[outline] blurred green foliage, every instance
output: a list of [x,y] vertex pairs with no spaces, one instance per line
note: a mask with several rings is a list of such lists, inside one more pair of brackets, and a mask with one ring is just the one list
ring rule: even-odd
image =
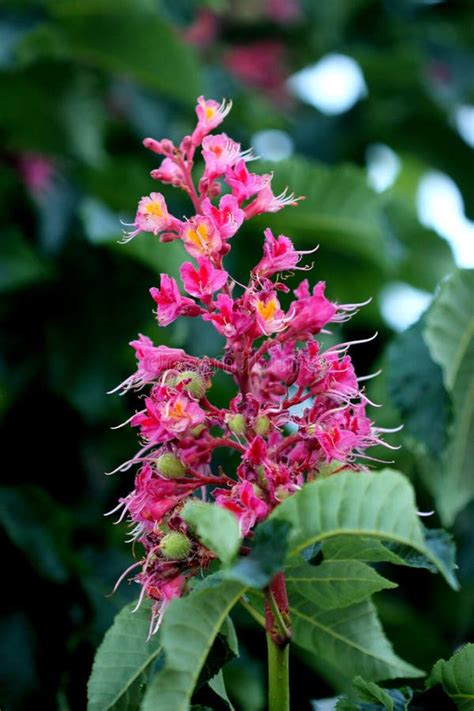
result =
[[[329,297],[345,302],[373,299],[344,330],[344,338],[367,337],[377,328],[379,340],[355,348],[354,357],[360,375],[378,366],[392,334],[380,313],[380,291],[394,279],[430,291],[455,266],[448,243],[417,220],[415,193],[421,174],[432,169],[446,172],[460,187],[467,215],[474,218],[472,151],[457,133],[452,115],[457,106],[474,102],[474,10],[469,0],[333,0],[329,2],[248,0],[196,2],[189,0],[4,0],[0,17],[0,208],[3,216],[0,239],[0,410],[5,457],[1,520],[9,584],[1,627],[5,661],[0,677],[2,708],[7,711],[33,708],[82,710],[94,650],[118,609],[136,595],[126,584],[108,598],[116,579],[131,562],[131,551],[123,541],[125,530],[101,516],[132,487],[132,475],[103,476],[135,451],[135,434],[108,429],[129,416],[136,404],[132,398],[105,395],[135,367],[128,342],[142,331],[158,342],[188,347],[193,353],[219,352],[219,339],[192,323],[158,331],[147,291],[162,270],[175,275],[182,256],[179,245],[160,245],[150,234],[119,246],[120,220],[131,222],[137,199],[156,187],[147,175],[157,162],[140,147],[143,136],[179,138],[191,129],[196,95],[235,100],[224,130],[248,147],[254,132],[274,127],[289,133],[296,151],[290,160],[256,167],[256,171],[275,170],[275,184],[308,197],[299,207],[255,220],[235,241],[229,267],[238,275],[254,264],[265,225],[289,234],[302,250],[318,245],[315,278],[327,280]],[[379,613],[397,652],[425,671],[469,638],[474,596],[474,551],[470,509],[448,516],[458,543],[461,593],[455,593],[428,572],[396,569],[400,590],[380,595]],[[368,94],[346,113],[330,117],[290,97],[284,88],[285,77],[330,52],[346,53],[360,63]],[[436,454],[441,449],[436,422],[449,415],[436,361],[422,375],[434,373],[424,392],[412,388],[404,397],[387,384],[391,362],[427,358],[426,349],[413,331],[392,347],[386,371],[372,391],[387,404],[375,417],[381,424],[399,424],[397,411],[428,400],[431,414],[421,409],[407,419],[407,432]],[[242,637],[241,656],[225,669],[227,685],[238,710],[253,711],[264,708],[263,644],[248,619],[239,613],[234,617]],[[281,68],[271,87],[265,77],[242,76],[228,58],[236,48],[271,41],[281,47]],[[367,147],[385,143],[398,153],[403,167],[394,185],[380,194],[368,187],[365,166]],[[292,663],[295,709],[310,709],[309,700],[333,694],[335,689],[312,671],[312,662],[296,656]],[[397,466],[413,477],[422,509],[433,509],[432,493],[450,488],[432,480],[411,446],[396,454]],[[171,188],[164,190],[171,211],[189,215],[190,206]],[[282,19],[278,6],[297,7],[292,19]],[[223,399],[226,386],[218,384],[211,395]],[[417,370],[400,374],[413,385]],[[340,690],[333,669],[324,674]]]

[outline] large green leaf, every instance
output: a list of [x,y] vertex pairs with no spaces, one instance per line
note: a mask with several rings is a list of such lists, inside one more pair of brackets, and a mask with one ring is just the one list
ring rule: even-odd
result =
[[422,554],[448,578],[445,564],[425,543],[423,532],[417,513],[413,489],[406,477],[393,470],[386,469],[379,472],[342,472],[304,486],[302,490],[286,500],[274,511],[270,519],[287,521],[292,527],[289,537],[289,553],[294,556],[310,545],[343,535],[358,536],[380,539],[398,545],[407,546]]
[[443,384],[441,367],[432,360],[422,334],[424,323],[420,321],[394,339],[388,349],[389,393],[394,404],[399,410],[407,433],[426,446],[435,457],[441,455],[447,439],[447,429],[450,413],[450,401]]
[[296,590],[301,596],[309,598],[322,610],[328,610],[345,607],[362,601],[378,591],[397,587],[395,584],[384,578],[368,565],[359,560],[327,560],[316,566],[305,563],[296,563],[286,569],[285,579],[289,590]]
[[136,612],[132,612],[134,604],[127,605],[117,615],[113,624],[107,632],[101,645],[97,651],[88,685],[88,711],[107,711],[108,709],[127,708],[131,700],[138,701],[134,708],[138,707],[143,690],[142,686],[146,683],[152,663],[156,660],[163,646],[157,633],[147,640],[150,626],[150,605],[145,601]]
[[474,644],[467,644],[460,649],[448,660],[440,660],[435,664],[427,681],[427,686],[430,687],[440,683],[444,690],[452,699],[460,711],[471,711],[474,707]]
[[194,530],[203,544],[218,556],[224,564],[230,563],[237,553],[241,542],[237,517],[229,511],[214,504],[203,502],[191,501],[186,504],[181,514],[184,519]]
[[[51,9],[57,19],[63,45],[76,58],[104,69],[123,74],[144,85],[162,92],[170,97],[189,102],[194,101],[199,92],[198,62],[191,48],[180,40],[159,14],[154,4],[128,0],[119,4],[107,1],[75,4],[68,2],[51,3]],[[172,67],[174,71],[164,71],[164,67]]]
[[165,666],[155,676],[148,688],[142,705],[142,711],[184,711],[188,709],[193,690],[211,647],[228,614],[245,590],[244,586],[235,582],[214,579],[206,579],[206,584],[198,588],[182,599],[172,601],[165,614],[160,633],[162,638],[165,655]]
[[[305,200],[299,203],[297,207],[284,209],[271,217],[270,224],[274,231],[280,231],[306,241],[311,240],[312,246],[327,244],[331,249],[364,258],[380,267],[387,266],[387,257],[380,210],[380,199],[367,185],[365,174],[353,166],[330,167],[296,158],[279,162],[273,183],[275,195],[286,187],[298,196],[304,196]],[[258,163],[258,172],[271,172],[275,165]],[[263,219],[256,224],[263,224]]]
[[283,568],[288,548],[288,537],[290,526],[286,521],[276,520],[267,520],[257,527],[254,541],[249,555],[240,557],[231,568],[223,572],[223,576],[227,579],[238,581],[247,586],[255,588],[262,588],[269,584],[274,575]]
[[474,459],[474,370],[472,366],[474,359],[474,270],[459,270],[444,281],[426,319],[424,336],[433,360],[442,367],[444,384],[453,402],[453,420],[450,432],[450,441],[444,455],[442,465],[437,467],[430,463],[426,466],[426,482],[435,495],[437,506],[445,524],[451,524],[457,514],[474,496],[474,478],[472,474],[472,463]]
[[400,677],[413,677],[422,676],[422,672],[397,656],[385,635],[378,619],[374,605],[369,599],[347,607],[331,610],[323,610],[313,601],[300,593],[297,587],[292,587],[289,592],[293,637],[295,643],[340,669],[343,675],[348,676],[359,674],[370,680],[390,679]]

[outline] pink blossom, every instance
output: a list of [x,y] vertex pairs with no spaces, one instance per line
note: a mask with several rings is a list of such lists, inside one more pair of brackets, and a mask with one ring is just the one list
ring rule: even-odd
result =
[[191,316],[197,316],[201,311],[200,307],[191,299],[182,296],[179,291],[178,286],[175,280],[166,274],[160,274],[160,288],[152,287],[149,292],[157,305],[157,318],[160,326],[166,326],[173,322],[177,317],[182,315]]
[[206,166],[204,175],[210,181],[224,174],[228,168],[232,168],[242,156],[240,144],[232,140],[224,132],[223,134],[211,135],[204,138],[202,142],[202,153]]
[[183,392],[176,392],[165,386],[155,386],[151,394],[145,401],[145,412],[137,413],[131,420],[131,425],[139,427],[143,438],[148,441],[156,443],[168,441],[184,433],[188,430],[204,422],[207,417],[196,401],[189,397]]
[[235,338],[243,334],[252,325],[252,319],[250,315],[242,312],[236,305],[232,298],[225,294],[219,294],[214,305],[215,310],[210,313],[203,314],[203,320],[210,321],[219,333],[227,338]]
[[253,270],[255,274],[259,276],[268,277],[280,271],[294,269],[301,258],[301,253],[296,251],[290,239],[283,235],[279,235],[276,239],[269,227],[264,231],[265,239],[263,250],[265,252],[263,257]]
[[272,98],[281,100],[284,90],[284,83],[287,77],[286,58],[286,48],[280,40],[269,40],[262,40],[249,44],[232,47],[224,56],[224,62],[227,67],[239,80],[248,85],[262,90]]
[[229,239],[236,233],[242,224],[244,219],[244,212],[240,209],[236,198],[231,195],[224,195],[219,202],[219,207],[214,206],[208,198],[204,199],[202,203],[202,213],[209,218],[223,239]]
[[207,100],[201,95],[197,101],[196,112],[198,119],[198,123],[191,137],[193,145],[196,146],[202,142],[204,137],[219,125],[220,125],[231,109],[232,102],[226,103],[224,99],[220,104],[213,100]]
[[183,225],[181,232],[181,237],[186,249],[190,255],[196,258],[203,256],[211,257],[217,255],[220,251],[222,247],[222,239],[220,234],[211,220],[207,217],[196,215]]
[[214,268],[209,259],[202,257],[197,257],[198,268],[197,271],[193,264],[186,262],[180,268],[180,274],[185,290],[191,295],[201,299],[209,296],[216,291],[222,288],[228,279],[228,273],[223,270]]
[[336,306],[326,299],[324,295],[325,287],[325,282],[318,282],[315,286],[312,294],[310,294],[308,281],[304,280],[294,292],[298,298],[292,305],[293,316],[289,325],[288,334],[307,333],[317,334],[326,324],[330,322],[336,312]]
[[255,334],[256,335],[277,333],[285,329],[287,325],[287,320],[284,313],[281,308],[280,304],[275,292],[272,292],[255,297],[253,301],[253,305],[255,309],[256,323],[257,328]]
[[54,174],[54,164],[50,159],[40,154],[27,152],[20,154],[18,161],[18,168],[20,173],[27,188],[34,194],[40,193],[46,191],[51,185]]
[[296,206],[298,201],[304,198],[299,197],[297,199],[293,193],[287,195],[287,189],[286,189],[276,197],[273,193],[271,188],[268,184],[259,192],[255,200],[244,209],[246,219],[248,219],[262,213],[267,212],[272,213],[277,212],[287,206]]
[[240,159],[233,168],[227,168],[224,179],[227,184],[232,189],[232,193],[240,206],[246,200],[254,196],[266,187],[272,179],[270,174],[260,175],[249,172],[244,159]]
[[227,492],[218,493],[215,498],[217,504],[224,508],[231,511],[238,517],[241,535],[246,536],[252,527],[259,521],[263,520],[268,514],[270,510],[270,506],[256,494],[254,486],[247,480],[233,486],[231,497]]
[[173,218],[169,214],[165,200],[161,193],[152,192],[149,196],[142,197],[139,203],[134,222],[135,230],[125,234],[123,241],[128,241],[141,232],[150,232],[156,235],[161,232],[177,225],[178,221]]
[[164,158],[159,168],[151,171],[151,177],[154,179],[167,184],[171,184],[176,187],[179,187],[183,185],[184,176],[182,168],[173,159],[166,157],[168,158]]

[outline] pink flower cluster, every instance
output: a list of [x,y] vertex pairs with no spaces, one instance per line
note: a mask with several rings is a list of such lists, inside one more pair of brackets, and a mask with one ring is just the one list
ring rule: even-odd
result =
[[[133,579],[142,586],[142,594],[154,599],[152,629],[156,629],[167,601],[185,592],[186,581],[209,563],[213,556],[194,536],[179,513],[189,497],[207,498],[236,515],[243,538],[251,536],[253,527],[268,516],[280,502],[300,489],[304,483],[342,468],[360,469],[367,448],[380,442],[379,433],[366,414],[367,399],[359,384],[348,352],[349,342],[322,349],[317,337],[329,324],[346,321],[357,308],[357,304],[339,305],[326,299],[324,282],[319,282],[311,289],[306,278],[291,293],[286,280],[298,270],[307,271],[311,266],[300,266],[306,252],[297,251],[289,238],[265,229],[262,257],[251,271],[247,286],[240,286],[223,266],[231,241],[243,222],[262,212],[274,212],[298,202],[293,194],[274,195],[271,175],[259,175],[248,170],[249,153],[224,133],[210,133],[219,126],[232,107],[199,97],[196,109],[198,122],[191,136],[186,136],[178,148],[169,140],[144,139],[145,146],[164,158],[151,177],[185,190],[194,205],[195,215],[183,221],[170,214],[163,194],[154,192],[139,201],[133,229],[124,237],[127,241],[142,232],[151,232],[163,242],[179,239],[192,259],[181,266],[180,274],[184,295],[175,279],[162,273],[159,286],[151,289],[159,325],[166,326],[179,317],[202,318],[226,339],[222,359],[189,356],[181,349],[155,345],[143,334],[132,343],[139,367],[120,387],[124,390],[148,387],[143,409],[132,416],[130,424],[139,431],[142,446],[134,458],[117,468],[122,471],[138,464],[134,490],[117,506],[133,525],[132,539],[141,542],[145,555],[131,567],[140,569]],[[224,409],[213,404],[207,396],[216,369],[222,371],[234,380],[238,392]],[[235,472],[215,467],[214,454],[220,447],[235,450],[241,459]],[[193,176],[196,149],[200,149],[205,169],[196,186]]]

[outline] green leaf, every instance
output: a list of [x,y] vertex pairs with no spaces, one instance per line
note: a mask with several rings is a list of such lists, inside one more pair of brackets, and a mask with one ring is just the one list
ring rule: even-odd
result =
[[118,614],[97,651],[88,685],[88,711],[105,711],[109,709],[124,708],[130,700],[140,698],[143,692],[142,686],[147,681],[151,666],[161,652],[162,646],[158,633],[154,635],[147,641],[150,624],[150,603],[144,602],[136,612],[132,613],[135,603],[126,606]]
[[397,689],[384,689],[373,682],[369,682],[357,675],[353,680],[353,686],[356,691],[358,697],[362,703],[353,702],[345,698],[340,699],[336,707],[338,711],[373,711],[385,709],[388,711],[406,711],[413,697],[413,690],[409,687],[404,687]]
[[375,680],[420,676],[424,673],[396,656],[379,622],[373,602],[367,600],[347,607],[331,610],[321,609],[315,602],[302,595],[295,586],[289,592],[293,637],[296,644],[337,667],[344,676],[351,676],[361,674],[368,679]]
[[461,711],[471,711],[474,707],[474,644],[467,644],[460,649],[448,660],[440,660],[435,664],[427,681],[428,688],[440,683],[445,691]]
[[[299,157],[279,162],[273,182],[273,189],[276,194],[288,187],[289,191],[306,198],[296,206],[284,209],[271,217],[271,226],[273,230],[297,236],[302,240],[310,240],[312,246],[320,244],[347,255],[362,257],[371,263],[381,267],[387,267],[386,246],[382,226],[380,198],[368,187],[365,174],[357,168],[347,165],[332,167],[306,161]],[[274,168],[273,164],[259,163],[258,172],[271,172]],[[263,224],[263,220],[256,220],[257,224]]]
[[384,562],[418,568],[424,568],[434,573],[439,569],[443,571],[445,577],[452,588],[456,590],[460,587],[455,574],[457,567],[455,560],[456,547],[450,534],[441,529],[429,529],[423,528],[425,546],[437,561],[436,566],[432,559],[408,546],[386,541],[362,537],[342,536],[326,541],[323,546],[323,551],[325,559],[356,559],[368,562]]
[[19,232],[13,230],[3,232],[0,239],[0,292],[6,292],[24,288],[33,284],[44,280],[51,276],[52,270],[44,264],[31,246]]
[[193,690],[211,647],[228,614],[246,589],[241,584],[212,577],[206,579],[205,583],[183,598],[172,601],[166,611],[160,631],[166,658],[164,669],[160,670],[149,685],[142,704],[142,711],[154,711],[158,708],[162,711],[184,711],[188,709]]
[[235,711],[233,706],[228,696],[222,672],[221,670],[209,681],[209,685],[214,692],[225,702],[230,711]]
[[474,287],[474,270],[459,270],[446,279],[441,285],[439,292],[427,316],[424,337],[434,361],[441,366],[445,386],[452,399],[454,417],[450,431],[450,441],[444,455],[442,464],[430,473],[431,463],[426,464],[426,482],[434,494],[444,524],[452,524],[457,514],[474,496],[474,478],[472,474],[472,462],[474,458],[474,370],[472,366],[474,359],[474,311],[473,307]]
[[327,560],[316,566],[305,563],[297,563],[285,569],[285,578],[289,590],[295,588],[301,596],[311,599],[323,610],[327,610],[345,607],[361,601],[369,597],[374,593],[383,589],[397,588],[395,584],[384,578],[369,566],[359,560]]
[[424,324],[423,320],[397,336],[391,343],[387,351],[389,375],[388,385],[390,397],[400,413],[406,432],[425,445],[434,456],[441,456],[447,439],[447,429],[450,416],[450,400],[444,387],[440,366],[432,360],[430,353],[422,335]]
[[[81,3],[80,12],[69,3],[52,3],[51,7],[56,17],[63,41],[69,51],[76,58],[103,69],[126,75],[141,84],[164,93],[169,97],[192,103],[199,93],[200,84],[197,60],[191,48],[180,39],[159,15],[152,3],[140,4],[129,1],[119,5],[115,2]],[[173,71],[163,71],[163,67],[173,67]]]
[[181,514],[184,519],[194,530],[203,544],[218,556],[224,564],[229,564],[237,554],[241,541],[237,517],[229,511],[211,503],[189,501],[186,505]]
[[398,545],[408,546],[427,558],[446,578],[451,583],[444,562],[426,545],[416,509],[413,489],[409,481],[401,473],[386,469],[379,472],[341,472],[330,477],[307,484],[298,492],[284,501],[272,514],[269,520],[287,521],[292,527],[289,537],[289,549],[292,556],[312,545],[338,536],[357,536],[379,539]]
[[290,526],[287,522],[278,520],[268,520],[257,527],[252,549],[249,555],[240,557],[232,567],[221,574],[227,579],[238,581],[247,586],[255,588],[264,588],[276,573],[282,569],[288,548],[288,537]]

